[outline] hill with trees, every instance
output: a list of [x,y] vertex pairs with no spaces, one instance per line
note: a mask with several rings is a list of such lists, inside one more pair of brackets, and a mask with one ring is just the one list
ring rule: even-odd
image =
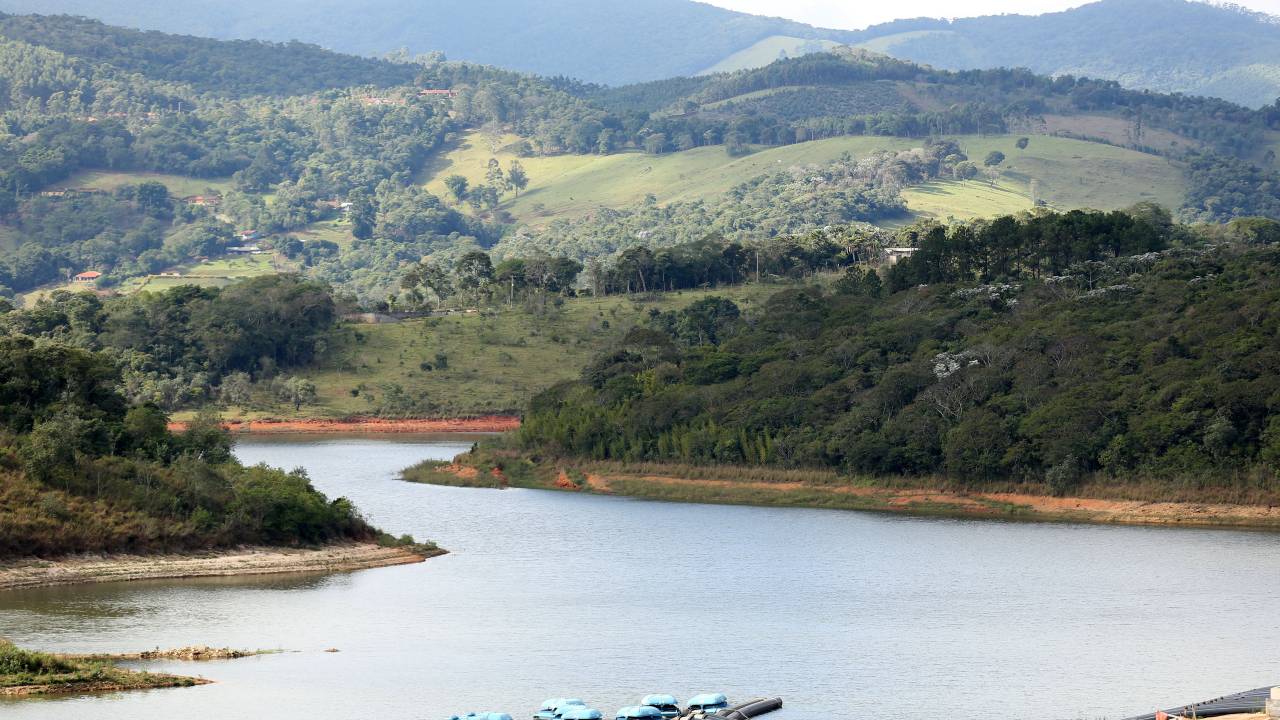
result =
[[124,26],[226,39],[308,42],[352,54],[380,56],[406,48],[411,55],[440,51],[453,58],[549,75],[561,75],[613,85],[764,66],[783,55],[791,57],[827,49],[832,43],[851,44],[944,69],[1028,68],[1040,74],[1084,76],[1119,81],[1124,87],[1219,97],[1253,107],[1268,105],[1280,97],[1280,28],[1270,16],[1193,0],[1103,0],[1066,11],[1035,16],[1005,15],[955,19],[904,19],[856,31],[822,29],[788,21],[738,13],[687,0],[667,0],[642,4],[577,0],[549,5],[508,0],[463,4],[382,0],[376,3],[290,0],[263,5],[241,0],[225,0],[169,5],[133,0],[0,0],[0,11],[79,14]]
[[[102,274],[90,287],[109,292],[139,278],[180,275],[236,252],[268,254],[257,270],[290,269],[333,283],[368,307],[390,302],[406,269],[427,256],[448,267],[473,250],[526,253],[539,244],[580,260],[643,243],[653,248],[689,241],[713,229],[741,241],[851,221],[905,223],[904,201],[936,199],[939,220],[951,214],[941,199],[982,207],[960,217],[1013,211],[1043,203],[1066,209],[1093,204],[1111,208],[1153,198],[1177,206],[1183,218],[1217,222],[1253,215],[1273,216],[1278,105],[1256,111],[1219,100],[1125,90],[1113,81],[1046,77],[1019,70],[945,72],[851,48],[782,60],[760,69],[611,88],[428,57],[396,63],[362,60],[296,44],[224,43],[114,29],[91,21],[27,16],[0,19],[18,38],[0,43],[0,79],[8,89],[0,148],[0,295],[49,289],[88,269]],[[603,159],[643,176],[667,158],[695,160],[720,177],[711,184],[724,194],[648,201],[645,180],[595,182],[620,193],[595,209],[606,224],[545,223],[543,197],[557,193],[572,200],[589,177],[544,179],[548,168]],[[482,172],[436,174],[464,142],[483,163]],[[849,153],[805,154],[836,138],[866,139]],[[762,148],[795,149],[785,167],[765,167]],[[304,64],[324,70],[315,80],[292,79]],[[1050,133],[1078,140],[1069,149],[1040,139]],[[82,181],[93,172],[116,176],[108,186]],[[308,91],[329,82],[365,83]],[[703,161],[716,153],[726,161],[714,167]]]
[[1277,301],[1277,223],[1241,221],[1207,234],[1170,223],[1166,215],[1142,207],[1131,213],[1056,213],[926,230],[915,254],[879,274],[854,263],[835,287],[786,289],[747,312],[725,299],[708,298],[679,312],[656,314],[583,370],[581,380],[559,386],[534,399],[519,435],[526,449],[538,456],[623,461],[836,469],[858,477],[937,476],[974,487],[993,482],[1047,484],[1055,493],[1066,494],[1091,477],[1118,486],[1192,487],[1241,497],[1256,489],[1275,492],[1280,446],[1274,306]]
[[1115,80],[1129,88],[1219,97],[1255,108],[1274,103],[1280,95],[1280,25],[1275,17],[1233,6],[1188,0],[1103,0],[1065,11],[1034,16],[1006,15],[940,20],[906,20],[860,30],[858,43],[893,56],[948,69],[1024,67],[1049,76],[1065,74]]
[[[19,13],[58,13],[87,16],[116,25],[223,39],[301,41],[356,55],[381,56],[404,49],[411,55],[441,52],[451,58],[553,76],[562,75],[594,82],[618,84],[698,73],[763,40],[781,36],[807,40],[846,41],[852,33],[816,28],[801,23],[740,13],[689,0],[652,0],[641,4],[610,0],[572,0],[539,4],[520,0],[483,0],[467,3],[403,0],[356,3],[333,0],[277,0],[267,4],[238,0],[216,0],[168,5],[138,0],[0,0],[0,10]],[[779,56],[776,51],[762,61],[770,62]]]
[[24,313],[0,304],[0,558],[85,553],[143,553],[225,548],[248,544],[291,546],[357,541],[409,544],[411,539],[393,540],[367,524],[348,500],[325,498],[301,472],[239,465],[231,454],[232,440],[215,413],[201,413],[180,434],[169,431],[167,409],[208,405],[214,386],[229,398],[245,390],[250,371],[273,379],[283,401],[300,401],[315,387],[287,372],[313,363],[336,319],[334,302],[326,287],[283,276],[256,279],[222,291],[189,287],[105,303],[89,293],[60,293]]
[[68,344],[39,342],[23,335],[0,336],[0,418],[0,558],[59,555],[86,552],[155,552],[229,547],[246,543],[288,545],[374,539],[377,534],[345,499],[329,500],[312,488],[305,475],[260,467],[246,469],[232,460],[230,438],[212,418],[195,423],[183,434],[170,433],[165,414],[150,404],[131,404],[120,394],[118,369],[105,355]]

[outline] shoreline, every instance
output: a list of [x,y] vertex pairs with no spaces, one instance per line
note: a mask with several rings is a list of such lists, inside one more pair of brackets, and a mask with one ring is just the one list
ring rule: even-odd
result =
[[[951,518],[1115,525],[1244,529],[1280,531],[1280,507],[1190,502],[1172,502],[1071,497],[1004,492],[961,492],[913,488],[890,488],[859,486],[825,487],[801,483],[773,483],[694,480],[673,477],[588,475],[589,491],[655,500],[672,500],[670,490],[696,488],[708,494],[698,502],[826,508]],[[756,498],[744,500],[739,493],[747,489]]]
[[89,695],[133,691],[191,687],[213,684],[214,681],[205,678],[158,673],[114,669],[114,674],[122,678],[113,680],[69,681],[64,683],[41,685],[19,685],[0,687],[0,697],[16,699],[46,696]]
[[694,467],[626,469],[585,462],[579,466],[537,466],[529,472],[514,473],[455,462],[411,469],[403,476],[406,481],[481,488],[516,487],[607,495],[673,502],[852,510],[922,516],[1037,522],[1058,522],[1103,525],[1130,525],[1280,531],[1280,505],[1256,505],[1213,502],[1144,500],[1082,496],[1064,497],[1026,492],[990,491],[961,491],[915,486],[893,486],[837,480],[835,475],[816,481],[783,471],[763,480],[757,469],[748,479],[724,479],[734,470],[725,468],[703,469]]
[[446,554],[444,550],[417,552],[401,547],[383,547],[372,543],[337,544],[313,549],[249,547],[199,553],[151,555],[81,555],[48,560],[29,558],[0,562],[0,591],[38,588],[77,584],[145,580],[243,576],[298,573],[335,573],[424,562],[428,558]]
[[[489,415],[466,418],[416,419],[352,418],[342,419],[308,419],[296,420],[274,419],[246,420],[224,420],[223,424],[231,433],[272,434],[317,434],[402,433],[407,434],[430,433],[499,433],[519,429],[521,420],[518,416],[504,415]],[[188,422],[175,421],[169,423],[169,431],[180,432],[187,428]]]

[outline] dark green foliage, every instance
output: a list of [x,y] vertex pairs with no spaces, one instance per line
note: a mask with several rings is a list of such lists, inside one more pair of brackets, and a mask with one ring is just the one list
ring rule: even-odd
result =
[[1047,75],[1073,74],[1121,81],[1131,87],[1190,95],[1217,96],[1254,107],[1271,103],[1280,93],[1275,70],[1280,51],[1280,35],[1270,17],[1236,6],[1174,0],[1109,0],[1062,12],[1039,15],[1003,15],[947,20],[910,20],[872,27],[857,33],[862,40],[927,29],[888,45],[889,54],[943,68],[1025,67]]
[[129,276],[153,272],[202,255],[220,253],[232,240],[231,232],[222,224],[214,221],[201,221],[175,235],[166,243],[165,235],[173,218],[174,202],[163,185],[152,183],[136,186],[124,186],[115,193],[71,193],[63,197],[37,197],[22,203],[9,221],[23,240],[13,251],[0,251],[0,281],[19,293],[52,281],[64,281],[71,273],[93,269],[105,272],[107,283]]
[[534,400],[520,432],[524,444],[539,451],[603,459],[825,467],[872,475],[944,474],[960,483],[1035,480],[1064,495],[1092,476],[1193,480],[1199,488],[1273,479],[1280,425],[1280,346],[1276,345],[1280,252],[1272,243],[1201,245],[1188,230],[1116,213],[1069,213],[966,227],[926,234],[918,253],[889,271],[895,293],[887,294],[862,270],[849,270],[831,295],[815,289],[786,290],[737,320],[724,311],[714,333],[698,332],[714,302],[654,318],[641,335],[584,371],[584,382],[557,387]]
[[1220,222],[1239,217],[1256,216],[1280,219],[1280,172],[1262,167],[1254,163],[1225,156],[1209,154],[1197,154],[1190,157],[1188,169],[1189,189],[1185,210],[1194,217],[1207,222]]
[[346,499],[331,502],[312,488],[304,475],[261,467],[242,468],[231,459],[229,434],[218,425],[216,416],[202,415],[181,435],[169,432],[165,414],[149,406],[129,406],[120,392],[121,378],[109,356],[57,342],[37,341],[25,336],[0,336],[0,501],[0,557],[87,552],[152,551],[256,543],[289,544],[372,538],[374,533]]
[[208,0],[200,4],[165,5],[143,0],[7,0],[3,7],[27,12],[84,14],[121,25],[223,38],[250,37],[281,41],[297,39],[359,55],[380,57],[406,47],[413,53],[440,51],[452,57],[552,76],[562,75],[615,85],[678,75],[693,75],[757,41],[775,35],[810,38],[850,38],[854,33],[820,29],[782,19],[754,16],[684,0],[655,0],[642,4],[611,0],[568,0],[548,5],[492,0],[456,5],[426,4],[409,0],[385,0],[374,5],[326,0],[278,0],[266,6],[247,0]]
[[199,37],[140,32],[79,17],[0,15],[0,36],[33,45],[42,46],[87,63],[108,65],[126,72],[139,74],[155,80],[186,84],[199,91],[232,96],[304,94],[330,88],[363,85],[387,86],[409,84],[416,74],[412,66],[341,54],[298,42],[274,43],[241,40],[220,41]]
[[855,116],[868,116],[880,113],[899,113],[910,109],[909,103],[900,95],[896,86],[891,82],[869,81],[834,87],[788,89],[756,97],[727,101],[717,108],[717,112],[735,114],[758,114],[796,121],[814,117]]
[[261,379],[271,378],[280,370],[310,365],[321,342],[331,330],[337,316],[335,303],[327,286],[286,274],[254,278],[223,289],[183,286],[164,293],[146,293],[104,301],[92,295],[59,291],[27,310],[7,313],[0,318],[0,337],[24,335],[74,343],[80,347],[105,351],[124,378],[125,392],[131,402],[172,409],[208,401],[220,377],[244,372]]

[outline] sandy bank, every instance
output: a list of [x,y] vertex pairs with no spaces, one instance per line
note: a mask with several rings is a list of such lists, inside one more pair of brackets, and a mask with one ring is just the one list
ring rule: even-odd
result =
[[739,480],[733,468],[673,467],[669,475],[660,467],[637,469],[594,463],[563,467],[541,465],[513,479],[490,470],[494,458],[462,456],[453,463],[406,470],[406,480],[436,484],[494,488],[515,486],[624,496],[679,502],[827,508],[959,517],[1114,524],[1249,528],[1280,530],[1280,505],[1211,503],[1184,501],[1171,502],[1087,497],[1060,497],[1030,493],[960,491],[845,481],[834,474],[825,475],[781,470],[771,475],[758,468],[743,468]]
[[[449,433],[477,433],[504,432],[520,428],[520,418],[513,416],[496,415],[468,418],[432,419],[388,419],[374,418],[287,420],[260,420],[228,421],[224,424],[230,431],[238,433]],[[186,429],[186,422],[171,422],[170,431],[179,432]]]
[[0,590],[5,590],[85,583],[113,582],[134,580],[209,577],[312,572],[341,572],[421,562],[431,555],[443,554],[444,550],[424,556],[403,548],[387,548],[372,544],[343,544],[314,549],[294,549],[253,547],[196,554],[162,555],[100,555],[78,556],[51,561],[28,559],[0,563]]
[[0,696],[13,697],[25,697],[51,695],[79,695],[194,686],[211,684],[212,681],[202,678],[116,670],[115,674],[125,674],[120,679],[88,680],[69,679],[65,682],[47,684],[0,687]]
[[981,492],[965,493],[938,490],[881,488],[857,485],[835,486],[797,482],[750,482],[607,473],[588,474],[587,490],[661,499],[684,495],[695,501],[798,505],[954,516],[1078,522],[1104,524],[1123,524],[1239,527],[1280,529],[1280,506],[1182,502],[1160,502]]

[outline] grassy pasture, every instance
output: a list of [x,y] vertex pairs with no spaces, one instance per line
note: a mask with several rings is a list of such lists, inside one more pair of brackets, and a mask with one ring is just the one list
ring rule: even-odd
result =
[[[854,136],[760,149],[746,157],[730,158],[721,147],[707,147],[659,156],[636,153],[525,158],[521,161],[530,176],[530,187],[518,198],[508,196],[502,207],[520,221],[538,225],[559,217],[581,215],[599,207],[624,207],[652,193],[660,203],[710,199],[753,177],[799,165],[833,161],[846,152],[858,156],[881,150],[900,150],[920,146],[920,139]],[[1174,208],[1181,204],[1186,189],[1180,169],[1166,159],[1108,145],[1047,136],[1032,136],[1027,150],[1015,148],[1016,135],[962,136],[957,139],[970,158],[980,163],[989,151],[999,149],[1007,157],[994,193],[986,181],[958,183],[943,181],[905,193],[909,207],[921,216],[969,218],[1030,208],[1030,182],[1036,179],[1041,197],[1052,207],[1114,209],[1148,199]],[[427,189],[446,197],[442,178],[455,172],[480,183],[489,157],[497,157],[505,168],[514,156],[506,148],[493,155],[485,139],[473,133],[439,159],[426,180]],[[509,136],[501,142],[506,147],[517,138]]]
[[[562,309],[540,317],[518,306],[487,314],[466,314],[382,324],[346,324],[334,335],[324,356],[304,375],[317,384],[317,403],[295,412],[292,406],[272,399],[260,388],[253,407],[230,409],[226,417],[301,419],[342,417],[369,413],[387,384],[398,384],[414,397],[424,392],[442,415],[475,415],[520,410],[531,396],[561,381],[576,378],[581,368],[650,312],[677,309],[710,295],[729,297],[745,309],[778,291],[782,286],[768,283],[657,295],[646,300],[623,297],[566,299]],[[447,369],[438,369],[437,355],[447,356]]]
[[94,170],[76,173],[58,186],[60,187],[94,189],[112,191],[122,186],[150,181],[160,182],[168,188],[171,195],[178,197],[185,197],[205,194],[211,190],[221,193],[232,188],[231,178],[196,178],[185,176],[148,172],[119,172]]

